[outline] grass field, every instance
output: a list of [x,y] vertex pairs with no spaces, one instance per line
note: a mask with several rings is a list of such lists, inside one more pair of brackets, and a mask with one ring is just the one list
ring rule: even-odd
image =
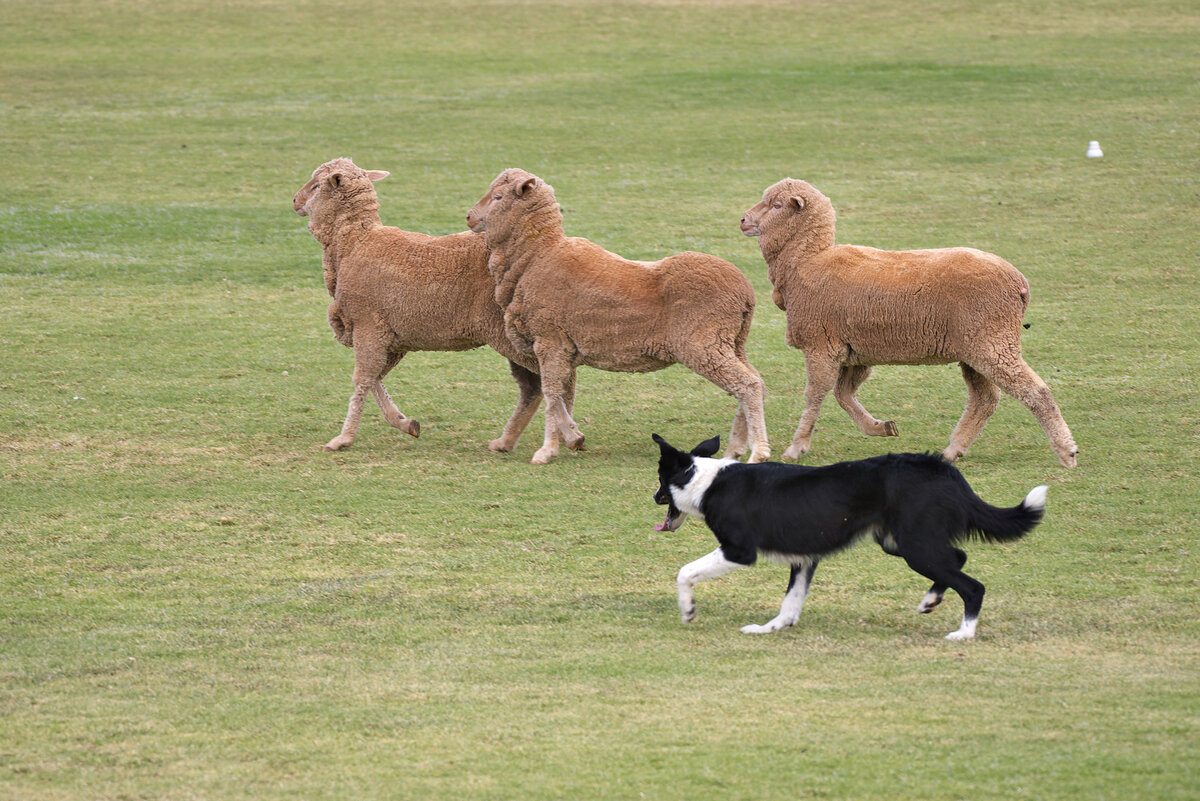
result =
[[[1200,9],[1194,2],[1055,0],[1043,3],[765,2],[192,2],[0,0],[0,156],[8,186],[0,200],[0,496],[0,799],[1200,799],[1199,479]],[[317,165],[339,155],[393,175],[378,185],[384,222],[434,234],[463,230],[465,213],[501,169],[521,165],[555,185],[568,231],[638,260],[695,248],[735,261],[759,294],[749,354],[767,381],[771,445],[781,454],[802,410],[803,357],[786,346],[757,243],[738,232],[738,217],[779,177],[807,178],[835,202],[840,241],[896,249],[967,244],[1004,255],[1032,282],[1025,357],[1050,385],[1082,450],[1076,471],[1061,469],[1031,414],[1007,397],[960,468],[985,499],[1013,505],[1035,484],[1050,484],[1046,522],[1020,544],[971,548],[971,572],[989,587],[976,642],[947,643],[962,608],[955,596],[931,616],[912,614],[927,583],[871,546],[823,563],[799,625],[772,637],[745,637],[737,628],[775,615],[787,572],[768,563],[698,587],[699,620],[684,627],[675,610],[675,571],[713,546],[702,524],[656,534],[654,431],[686,446],[729,429],[732,401],[682,367],[634,377],[582,370],[576,412],[590,449],[534,468],[541,414],[513,455],[487,453],[517,397],[503,361],[492,352],[411,354],[387,381],[401,408],[424,425],[418,441],[387,427],[372,406],[350,451],[322,453],[346,412],[352,357],[328,332],[319,250],[289,200]],[[899,440],[865,439],[830,399],[808,461],[820,463],[896,450],[942,450],[966,396],[956,367],[879,368],[860,394],[867,408],[900,426]],[[1105,158],[1083,157],[1094,138]]]

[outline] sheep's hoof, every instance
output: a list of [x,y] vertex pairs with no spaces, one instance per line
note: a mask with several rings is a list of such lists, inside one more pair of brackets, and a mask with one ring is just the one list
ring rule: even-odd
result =
[[899,436],[897,425],[892,421],[885,421],[883,424],[883,436],[894,437]]
[[416,419],[407,418],[406,421],[407,425],[403,429],[414,438],[418,438],[420,436],[421,428],[420,424]]
[[502,438],[500,439],[496,439],[489,443],[488,450],[492,452],[506,453],[511,452],[513,446]]
[[325,445],[323,449],[326,452],[333,452],[341,450],[348,447],[353,443],[353,439],[348,437],[338,436]]
[[965,454],[965,451],[954,447],[949,447],[943,452],[942,456],[943,460],[949,463],[952,463]]
[[573,451],[586,451],[585,436],[581,435],[576,439],[566,442],[568,448]]
[[749,464],[753,464],[765,462],[770,459],[770,449],[765,449],[763,450],[753,452],[747,462]]
[[1077,462],[1076,458],[1078,451],[1068,453],[1064,456],[1060,455],[1060,464],[1064,467],[1069,468],[1073,468],[1077,466]]
[[532,458],[530,463],[540,465],[549,463],[557,454],[551,449],[543,447],[536,452]]
[[803,447],[793,444],[785,450],[782,456],[783,460],[798,460],[808,452],[808,446]]

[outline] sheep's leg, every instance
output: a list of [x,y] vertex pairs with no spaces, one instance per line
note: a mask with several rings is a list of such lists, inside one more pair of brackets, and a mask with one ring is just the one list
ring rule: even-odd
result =
[[543,445],[534,455],[531,461],[535,464],[545,464],[558,454],[558,438],[561,432],[563,440],[571,449],[582,449],[584,438],[568,411],[565,400],[569,392],[573,402],[574,368],[567,353],[552,344],[546,344],[535,341],[535,352],[538,357],[543,394],[545,399],[545,429]]
[[562,387],[562,392],[558,399],[559,411],[557,418],[558,430],[564,444],[572,450],[581,451],[586,450],[584,436],[573,419],[573,410],[576,381],[576,370],[572,367],[567,378]]
[[[730,458],[735,458],[731,453],[744,451],[747,441],[752,451],[748,463],[764,462],[771,456],[766,431],[764,408],[765,385],[755,368],[731,354],[716,366],[699,360],[681,360],[683,364],[727,392],[738,400],[739,406],[734,419],[729,447],[725,455]],[[738,439],[739,430],[744,423],[746,433],[739,444]]]
[[837,379],[839,366],[837,362],[822,358],[818,355],[810,352],[805,352],[806,378],[805,396],[806,404],[791,444],[783,454],[783,459],[798,459],[809,451],[813,434],[821,405],[825,397],[834,386]]
[[1015,360],[987,365],[971,365],[997,384],[1003,390],[1016,398],[1034,414],[1063,466],[1070,468],[1075,466],[1078,449],[1055,401],[1049,388],[1031,368],[1018,356]]
[[746,408],[744,403],[739,402],[737,411],[734,418],[727,448],[723,454],[724,458],[739,459],[745,453],[748,436],[748,428]]
[[998,405],[1000,392],[996,384],[965,363],[960,363],[962,374],[968,389],[968,400],[962,416],[951,435],[949,445],[942,454],[946,461],[952,462],[965,455],[968,449],[979,435]]
[[[562,401],[565,409],[567,418],[570,422],[570,426],[574,426],[577,433],[578,429],[573,420],[573,413],[577,380],[577,372],[573,369],[570,373],[566,386],[564,387]],[[586,446],[581,434],[578,434],[579,438],[574,440],[574,444],[569,446],[572,450],[581,451],[586,450]],[[557,427],[554,435],[556,440],[559,441],[559,435],[560,431]]]
[[872,416],[857,399],[856,392],[871,373],[871,367],[863,365],[842,365],[834,392],[839,404],[848,414],[861,432],[869,436],[898,436],[898,429],[893,421],[880,421]]
[[363,344],[360,337],[359,346],[355,348],[355,365],[353,382],[354,388],[349,401],[348,411],[340,434],[324,446],[324,451],[335,451],[348,447],[353,444],[361,417],[365,398],[368,391],[372,391],[381,378],[388,363],[388,358],[385,351],[370,349]]
[[540,376],[511,361],[509,361],[510,371],[518,386],[519,392],[518,402],[500,437],[489,444],[489,450],[495,452],[510,452],[516,445],[518,440],[542,401],[541,381]]
[[576,380],[576,371],[572,369],[568,383],[564,388],[563,395],[560,401],[561,405],[559,423],[559,430],[564,442],[571,450],[580,451],[586,451],[585,438],[573,419],[573,411]]
[[405,354],[404,352],[390,354],[381,376],[372,384],[371,391],[382,414],[389,424],[415,437],[420,437],[420,425],[417,420],[406,417],[396,406],[390,397],[383,383],[383,379],[399,362]]

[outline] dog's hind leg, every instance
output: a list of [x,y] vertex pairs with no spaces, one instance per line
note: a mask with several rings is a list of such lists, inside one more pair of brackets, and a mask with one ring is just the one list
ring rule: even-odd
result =
[[[947,585],[935,583],[926,594],[916,609],[918,613],[926,614],[932,612],[942,601]],[[958,560],[958,566],[960,570],[964,566],[967,559],[966,553],[959,549],[954,549]]]
[[806,559],[798,563],[792,565],[788,588],[782,603],[779,614],[772,620],[762,625],[753,624],[741,627],[741,632],[749,634],[763,634],[778,631],[791,626],[797,622],[807,595],[818,559]]
[[699,580],[715,578],[745,565],[726,558],[722,549],[718,548],[705,556],[682,567],[678,574],[677,581],[679,610],[684,623],[692,622],[696,616],[693,588]]
[[975,635],[978,617],[985,592],[984,585],[962,572],[958,564],[957,549],[947,549],[934,552],[924,551],[904,554],[905,560],[913,570],[933,581],[930,593],[935,593],[940,587],[954,589],[962,598],[964,605],[964,613],[959,629],[947,635],[946,639],[957,640],[972,639]]

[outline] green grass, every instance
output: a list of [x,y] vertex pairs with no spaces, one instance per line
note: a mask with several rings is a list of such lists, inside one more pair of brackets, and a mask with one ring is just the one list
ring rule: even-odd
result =
[[[1188,799],[1200,796],[1200,573],[1197,569],[1200,176],[1200,11],[1186,2],[912,3],[670,2],[26,2],[0,1],[0,158],[7,179],[0,212],[0,648],[0,798],[5,799],[744,799]],[[569,231],[636,259],[699,248],[736,262],[760,296],[750,355],[768,383],[768,433],[780,454],[801,412],[802,356],[786,347],[757,244],[738,233],[737,218],[782,176],[806,178],[835,201],[841,241],[898,249],[968,244],[1004,255],[1032,281],[1025,356],[1053,389],[1082,451],[1078,470],[1061,470],[1031,415],[1008,397],[960,467],[985,499],[1010,505],[1037,483],[1051,484],[1046,522],[1018,545],[971,549],[972,573],[989,586],[977,642],[942,641],[959,619],[957,597],[930,617],[912,614],[926,584],[893,559],[866,547],[822,564],[799,626],[772,637],[744,637],[737,627],[774,616],[786,573],[770,563],[698,587],[698,621],[679,624],[672,581],[679,566],[713,547],[702,525],[656,534],[654,430],[680,445],[727,432],[734,407],[713,386],[679,368],[640,377],[582,371],[577,414],[590,450],[533,468],[541,415],[513,455],[487,453],[517,397],[502,360],[491,352],[409,355],[387,383],[402,409],[424,424],[419,441],[392,430],[370,408],[351,451],[322,453],[346,411],[352,356],[327,331],[319,249],[288,202],[316,165],[341,154],[393,176],[379,185],[384,222],[431,233],[453,232],[499,170],[521,165],[554,184]],[[869,410],[899,422],[900,440],[864,439],[832,400],[826,404],[810,462],[866,457],[886,449],[941,450],[966,398],[956,367],[879,368],[860,394]],[[1084,159],[1088,140],[1100,140],[1105,158]]]

